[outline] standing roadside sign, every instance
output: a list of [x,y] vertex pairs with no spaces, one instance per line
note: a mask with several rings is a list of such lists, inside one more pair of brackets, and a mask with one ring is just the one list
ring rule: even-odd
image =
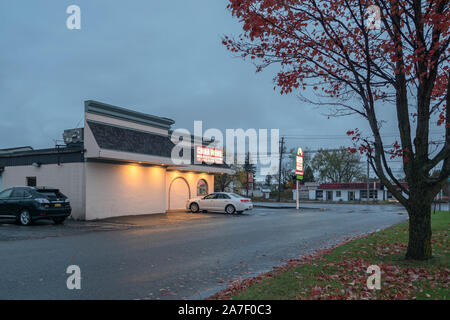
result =
[[[295,173],[297,176],[297,180],[298,179],[300,180],[303,178],[304,172],[303,156],[303,152],[301,148],[298,148],[296,155],[296,164]],[[301,178],[298,177],[299,176],[301,176]]]
[[296,209],[299,210],[299,180],[303,179],[304,172],[303,153],[302,149],[298,147],[295,159],[295,165],[296,185]]

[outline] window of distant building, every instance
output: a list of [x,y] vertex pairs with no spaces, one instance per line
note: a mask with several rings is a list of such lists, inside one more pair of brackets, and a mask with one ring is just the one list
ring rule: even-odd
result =
[[378,194],[377,190],[370,190],[370,191],[369,195],[370,199],[376,199],[378,198]]
[[323,198],[323,190],[316,190],[316,199],[318,199],[322,200]]
[[367,190],[363,189],[365,190],[360,190],[360,199],[367,199]]

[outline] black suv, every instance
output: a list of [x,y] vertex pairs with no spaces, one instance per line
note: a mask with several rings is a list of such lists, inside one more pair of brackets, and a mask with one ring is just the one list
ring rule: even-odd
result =
[[43,219],[52,219],[57,224],[62,223],[71,213],[70,203],[67,197],[61,193],[58,189],[46,187],[13,187],[0,192],[0,218],[15,218],[17,222],[23,225],[30,225],[34,220]]

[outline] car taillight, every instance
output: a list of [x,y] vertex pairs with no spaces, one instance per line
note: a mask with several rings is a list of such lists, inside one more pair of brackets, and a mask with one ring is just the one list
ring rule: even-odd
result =
[[249,202],[251,200],[241,199],[241,202]]

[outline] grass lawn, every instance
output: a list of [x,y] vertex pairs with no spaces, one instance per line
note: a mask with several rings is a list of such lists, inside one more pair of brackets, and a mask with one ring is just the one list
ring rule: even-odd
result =
[[[284,299],[400,299],[449,299],[449,247],[448,238],[450,218],[450,212],[436,212],[432,217],[432,238],[433,258],[428,261],[417,262],[404,260],[407,243],[407,223],[402,223],[384,230],[346,243],[330,249],[320,251],[313,255],[300,259],[291,260],[285,265],[276,268],[272,271],[253,278],[234,283],[225,290],[215,295],[210,299]],[[369,265],[378,265],[381,270],[381,290],[368,290],[366,283],[369,276],[366,272]]]

